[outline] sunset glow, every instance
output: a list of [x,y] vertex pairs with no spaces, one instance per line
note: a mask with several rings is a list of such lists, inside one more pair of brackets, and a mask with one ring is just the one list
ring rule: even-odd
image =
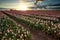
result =
[[27,5],[20,5],[19,11],[20,10],[28,10]]
[[24,2],[20,2],[20,4],[18,6],[17,10],[19,10],[23,11],[28,10],[28,6],[30,6],[28,4]]

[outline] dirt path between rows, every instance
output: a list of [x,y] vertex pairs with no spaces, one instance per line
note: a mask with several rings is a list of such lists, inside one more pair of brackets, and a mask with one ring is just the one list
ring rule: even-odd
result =
[[[18,21],[17,20],[16,18],[13,19],[12,17],[11,20],[12,18],[17,24],[23,25],[21,26],[30,31],[31,35],[31,40],[58,40],[54,38],[45,34],[45,33],[39,30],[33,30],[31,27],[31,29],[26,25],[25,24]],[[7,16],[8,16],[8,15],[7,14]]]
[[23,23],[18,22],[16,19],[12,19],[15,21],[17,22],[15,23],[21,24],[25,29],[29,30],[32,36],[31,35],[31,40],[57,40],[52,37],[47,35],[43,32],[40,30],[35,30],[31,28],[31,29],[26,25]]

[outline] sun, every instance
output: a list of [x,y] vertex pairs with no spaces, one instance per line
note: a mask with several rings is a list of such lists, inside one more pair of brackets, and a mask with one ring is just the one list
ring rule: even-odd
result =
[[17,8],[17,10],[25,11],[28,10],[28,5],[24,4],[20,4]]
[[25,11],[23,10],[28,10],[28,9],[27,5],[20,5],[20,8],[18,9]]
[[25,11],[30,9],[29,6],[29,4],[25,2],[20,2],[20,4],[16,7],[16,11],[17,10]]

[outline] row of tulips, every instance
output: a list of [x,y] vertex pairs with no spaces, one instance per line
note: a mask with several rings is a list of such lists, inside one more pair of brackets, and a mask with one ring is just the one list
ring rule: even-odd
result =
[[0,18],[0,40],[30,40],[31,35],[30,32],[22,27],[20,26],[22,25],[19,25],[12,21],[7,17],[3,16],[5,17]]
[[24,20],[22,21],[30,27],[37,30],[41,30],[45,32],[46,34],[51,35],[59,39],[60,40],[60,23],[58,22],[59,23],[54,23],[54,21],[52,21],[48,20],[50,21],[46,20],[42,19],[42,20],[38,18],[33,17],[21,16],[19,18],[20,20]]

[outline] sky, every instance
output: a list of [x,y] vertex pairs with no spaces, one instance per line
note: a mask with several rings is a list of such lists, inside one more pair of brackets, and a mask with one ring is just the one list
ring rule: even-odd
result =
[[[34,6],[35,0],[0,0],[0,8],[15,8],[19,7],[19,6],[21,3],[26,4],[29,6]],[[60,0],[44,0],[42,3],[38,2],[37,5],[40,6],[49,5],[60,4]]]

